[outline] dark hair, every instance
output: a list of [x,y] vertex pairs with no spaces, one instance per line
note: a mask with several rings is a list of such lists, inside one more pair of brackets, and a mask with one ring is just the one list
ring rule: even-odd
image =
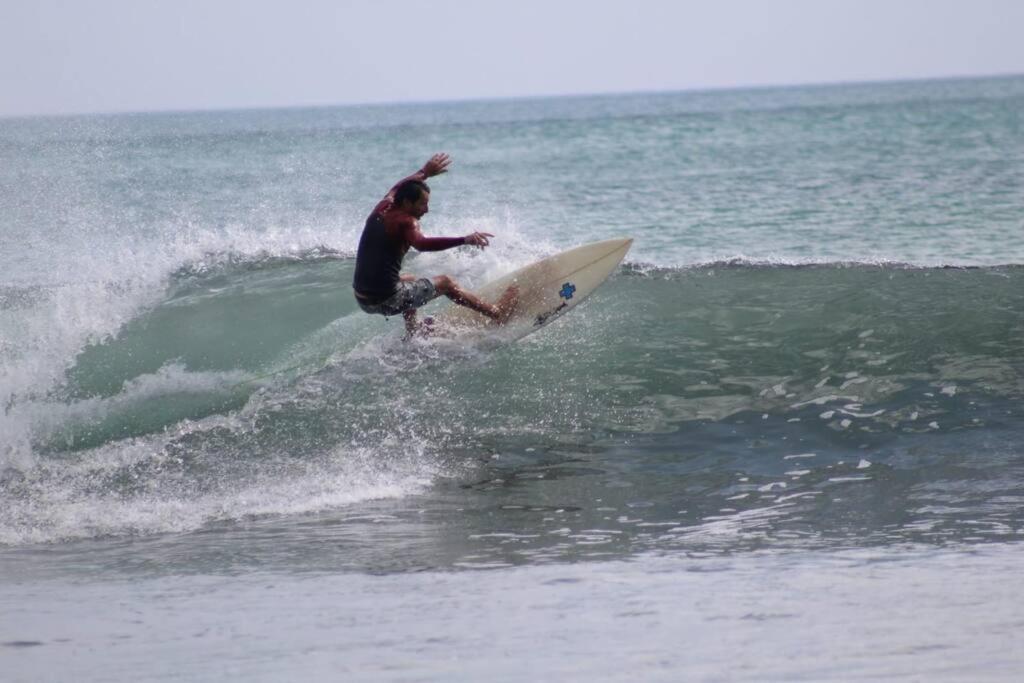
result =
[[401,183],[396,190],[394,198],[395,204],[412,203],[418,202],[424,193],[429,194],[430,190],[429,186],[423,181],[413,179]]

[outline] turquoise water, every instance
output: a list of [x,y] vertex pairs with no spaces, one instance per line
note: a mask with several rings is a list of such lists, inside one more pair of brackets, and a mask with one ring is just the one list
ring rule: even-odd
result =
[[[84,672],[92,679],[351,677],[380,680],[521,679],[525,661],[533,677],[752,679],[874,677],[926,672],[930,678],[1009,679],[1022,663],[1006,645],[1018,628],[1001,606],[1019,602],[1014,573],[1024,526],[1024,380],[1024,77],[970,80],[392,106],[0,120],[0,543],[0,610],[0,658],[19,681]],[[636,239],[623,267],[581,308],[521,343],[494,349],[438,339],[401,343],[399,323],[359,313],[349,293],[354,251],[365,215],[388,187],[441,149],[454,156],[452,172],[434,180],[427,234],[496,233],[492,249],[413,255],[408,272],[452,274],[472,287],[576,243],[621,236]],[[673,651],[679,639],[701,640],[700,652]],[[793,656],[806,639],[818,643],[813,658]],[[117,663],[97,657],[117,645]]]

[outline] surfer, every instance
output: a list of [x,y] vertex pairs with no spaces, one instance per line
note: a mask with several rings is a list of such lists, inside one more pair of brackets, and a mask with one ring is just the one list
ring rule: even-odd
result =
[[416,319],[417,309],[438,296],[444,295],[458,304],[479,312],[496,322],[501,323],[508,319],[515,305],[518,289],[511,286],[494,305],[486,302],[467,291],[448,275],[439,275],[431,278],[400,274],[403,259],[410,247],[420,251],[439,251],[465,245],[486,248],[493,234],[478,231],[461,237],[426,237],[421,233],[419,221],[428,211],[430,192],[425,180],[446,172],[452,161],[447,154],[440,153],[432,156],[420,170],[396,184],[376,206],[368,217],[359,243],[353,285],[355,299],[363,312],[388,316],[402,314],[408,334],[412,335],[417,329]]

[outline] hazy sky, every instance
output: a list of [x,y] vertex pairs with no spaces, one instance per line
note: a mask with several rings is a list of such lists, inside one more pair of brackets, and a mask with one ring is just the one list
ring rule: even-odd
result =
[[526,95],[656,90],[989,74],[1024,73],[1024,1],[1020,0],[345,0],[0,0],[0,115],[77,112],[190,109],[498,97]]

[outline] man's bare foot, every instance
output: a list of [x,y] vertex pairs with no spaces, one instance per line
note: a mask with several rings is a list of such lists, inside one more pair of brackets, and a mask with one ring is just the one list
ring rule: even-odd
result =
[[519,300],[519,288],[515,285],[509,286],[495,305],[496,315],[492,320],[497,324],[502,324],[506,323],[515,311]]
[[424,338],[431,336],[436,332],[436,319],[432,316],[426,316],[420,321],[416,321],[406,327],[406,333],[403,338],[404,341],[408,341],[415,337]]

